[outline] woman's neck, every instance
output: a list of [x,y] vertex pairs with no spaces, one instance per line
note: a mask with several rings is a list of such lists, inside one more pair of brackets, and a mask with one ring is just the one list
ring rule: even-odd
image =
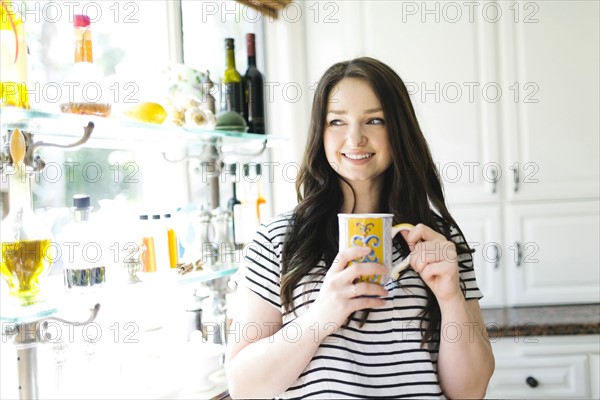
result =
[[341,210],[342,213],[372,213],[381,212],[380,207],[380,197],[383,181],[384,180],[379,180],[376,182],[353,182],[351,187],[348,183],[341,181],[340,185],[344,198]]

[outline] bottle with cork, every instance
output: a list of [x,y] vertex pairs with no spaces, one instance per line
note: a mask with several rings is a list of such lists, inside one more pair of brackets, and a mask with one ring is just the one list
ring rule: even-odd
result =
[[93,54],[91,20],[87,15],[74,15],[74,64],[65,81],[65,85],[69,85],[69,90],[65,91],[60,108],[62,112],[69,113],[109,117],[111,110],[111,104],[102,100],[108,96],[109,89],[103,87],[103,79],[102,74],[97,66],[93,62]]

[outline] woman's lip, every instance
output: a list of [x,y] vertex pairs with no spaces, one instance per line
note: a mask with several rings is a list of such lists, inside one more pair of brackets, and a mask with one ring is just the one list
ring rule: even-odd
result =
[[342,152],[341,154],[347,159],[355,161],[358,161],[370,159],[371,157],[375,155],[375,153],[369,152]]

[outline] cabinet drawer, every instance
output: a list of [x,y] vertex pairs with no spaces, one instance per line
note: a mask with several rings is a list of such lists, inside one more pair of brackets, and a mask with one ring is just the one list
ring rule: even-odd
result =
[[496,369],[488,387],[487,398],[579,398],[588,398],[588,359],[586,355],[563,356],[523,357],[503,358],[499,353],[496,357]]

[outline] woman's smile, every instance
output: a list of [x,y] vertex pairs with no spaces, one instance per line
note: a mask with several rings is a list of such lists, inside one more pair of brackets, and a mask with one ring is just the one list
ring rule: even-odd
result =
[[359,152],[361,153],[355,152],[349,152],[345,153],[342,153],[343,156],[348,159],[354,161],[366,161],[375,155],[375,153],[371,153]]

